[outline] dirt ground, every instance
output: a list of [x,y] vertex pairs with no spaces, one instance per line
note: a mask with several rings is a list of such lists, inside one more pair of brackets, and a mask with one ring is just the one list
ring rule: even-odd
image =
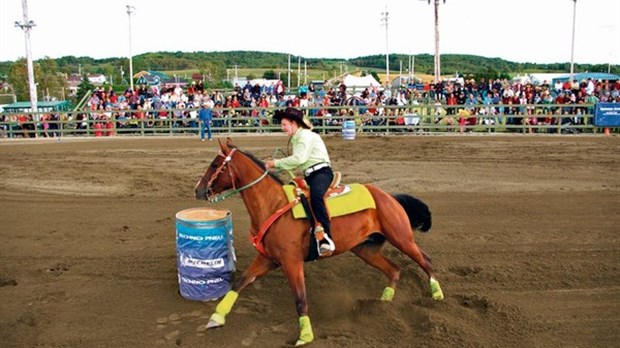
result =
[[[393,303],[379,301],[386,279],[351,253],[306,265],[310,312],[316,338],[312,347],[609,347],[620,343],[620,137],[598,136],[359,136],[351,142],[334,135],[325,137],[335,168],[343,173],[343,182],[370,182],[390,192],[408,192],[428,203],[434,215],[430,234],[415,233],[417,242],[431,256],[447,299],[439,303],[430,298],[427,280],[420,267],[390,246],[384,252],[403,269]],[[178,295],[174,214],[183,209],[210,205],[193,197],[193,187],[219,149],[216,142],[200,142],[197,137],[127,138],[0,141],[0,347],[289,347],[298,336],[298,322],[288,283],[277,269],[243,291],[224,327],[210,332],[201,330],[218,302],[192,302]],[[234,197],[212,206],[232,211],[239,270],[245,269],[256,253],[247,238],[249,220],[241,199]],[[240,136],[233,139],[240,148],[265,159],[287,145],[285,135]]]

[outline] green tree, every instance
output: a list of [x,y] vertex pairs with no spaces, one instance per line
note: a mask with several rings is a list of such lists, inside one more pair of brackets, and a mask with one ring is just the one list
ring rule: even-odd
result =
[[298,80],[297,76],[298,76],[297,72],[293,72],[293,70],[290,75],[290,85],[289,82],[288,77],[288,73],[284,74],[281,74],[281,79],[285,87],[286,86],[290,86],[292,88],[290,89],[296,88],[297,84],[297,80]]
[[[60,73],[55,61],[47,56],[33,64],[33,68],[38,100],[41,100],[43,96],[47,96],[60,100],[64,99],[66,84],[66,79],[64,75]],[[9,69],[8,80],[12,86],[16,96],[17,100],[30,100],[28,75],[27,70],[27,63],[25,57],[14,63]]]
[[58,68],[55,60],[47,57],[37,62],[38,67],[36,75],[36,81],[38,85],[39,94],[43,94],[45,96],[59,100],[63,100],[65,96],[65,92],[67,85],[65,76],[57,70]]
[[81,82],[78,86],[78,90],[76,96],[76,98],[77,102],[82,101],[81,100],[88,92],[93,90],[94,89],[94,85],[89,81],[87,76],[85,73],[82,77],[82,81]]
[[223,78],[226,74],[226,70],[224,64],[220,61],[202,61],[198,66],[199,72],[204,78],[205,85],[209,87],[221,87]]
[[12,86],[15,94],[18,101],[22,101],[29,100],[29,85],[27,71],[27,63],[25,58],[21,58],[11,65],[9,69],[8,76],[8,81]]
[[263,74],[263,78],[268,79],[277,79],[277,73],[272,69],[268,70],[266,70]]

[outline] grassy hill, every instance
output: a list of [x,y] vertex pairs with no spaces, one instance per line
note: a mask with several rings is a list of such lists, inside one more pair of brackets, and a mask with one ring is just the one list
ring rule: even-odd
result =
[[[300,75],[302,83],[306,81],[331,79],[347,72],[356,74],[371,73],[378,75],[380,79],[385,80],[385,55],[378,55],[346,59],[321,59],[306,57],[291,56],[283,53],[248,51],[231,51],[227,52],[155,52],[133,56],[133,73],[143,70],[165,72],[167,75],[190,79],[192,75],[198,73],[204,76],[209,87],[218,87],[226,84],[222,81],[231,79],[236,75],[240,77],[260,78],[266,75],[288,81],[288,70],[290,61],[291,86],[296,86]],[[468,78],[481,78],[511,77],[518,74],[535,73],[564,73],[570,71],[570,62],[563,62],[548,64],[522,63],[512,62],[499,58],[490,58],[472,55],[443,54],[441,70],[444,77],[459,75]],[[80,71],[84,74],[99,73],[114,81],[115,88],[127,83],[128,57],[98,58],[66,56],[54,60],[54,71],[70,75]],[[415,75],[426,81],[431,81],[434,69],[434,57],[429,54],[417,54],[415,58]],[[620,75],[620,65],[609,66],[605,64],[575,64],[575,72],[609,72]],[[407,74],[406,68],[409,61],[409,55],[395,53],[390,55],[390,76],[396,76],[400,72],[395,67],[403,66],[403,74]],[[11,80],[11,71],[23,69],[22,62],[9,62],[0,62],[0,83],[4,80]],[[34,63],[43,63],[42,59]]]

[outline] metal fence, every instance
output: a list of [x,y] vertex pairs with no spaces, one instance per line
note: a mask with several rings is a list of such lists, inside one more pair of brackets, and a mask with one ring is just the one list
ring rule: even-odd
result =
[[[450,106],[431,104],[418,104],[401,106],[335,106],[302,108],[314,126],[314,130],[323,134],[341,132],[345,121],[354,121],[356,133],[376,133],[380,134],[468,132],[489,133],[540,133],[555,134],[578,133],[594,133],[602,132],[593,125],[594,104],[467,105],[471,113],[467,114],[463,105]],[[1,114],[4,121],[0,123],[0,136],[8,138],[25,137],[57,137],[140,136],[161,135],[176,136],[198,134],[200,129],[200,121],[191,115],[198,109],[142,110],[143,118],[136,118],[137,110],[121,110],[81,112],[60,112],[35,115],[24,121],[24,114]],[[275,107],[265,108],[218,108],[215,112],[211,127],[212,133],[264,133],[279,132],[281,127],[272,120]]]

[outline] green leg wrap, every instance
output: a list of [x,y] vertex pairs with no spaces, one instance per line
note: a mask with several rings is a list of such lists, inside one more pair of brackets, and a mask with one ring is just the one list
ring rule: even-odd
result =
[[226,316],[231,310],[239,294],[233,290],[229,290],[224,297],[217,306],[216,308],[216,312],[224,316]]
[[392,301],[396,290],[390,287],[386,287],[383,292],[381,298],[382,301]]
[[432,297],[433,299],[438,301],[444,299],[444,295],[438,281],[432,278],[430,280],[430,285]]
[[230,289],[224,297],[216,307],[215,311],[209,320],[213,321],[221,326],[225,324],[225,316],[230,313],[231,309],[235,302],[238,297],[238,293]]
[[300,330],[300,336],[295,345],[296,346],[302,346],[311,342],[314,340],[313,332],[310,320],[308,316],[302,316],[299,318]]

